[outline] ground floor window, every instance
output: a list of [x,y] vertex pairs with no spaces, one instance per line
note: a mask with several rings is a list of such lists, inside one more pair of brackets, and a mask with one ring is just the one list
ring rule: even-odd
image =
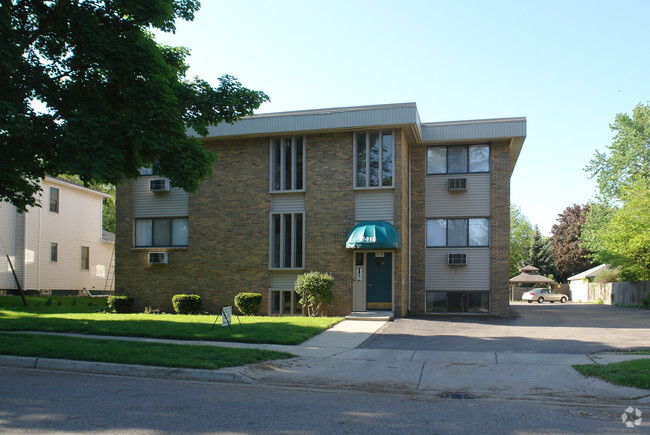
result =
[[426,293],[426,313],[489,313],[489,292],[485,291],[477,292],[451,291],[430,291]]
[[302,307],[299,303],[299,297],[294,290],[270,290],[270,313],[282,315],[301,314],[302,312]]

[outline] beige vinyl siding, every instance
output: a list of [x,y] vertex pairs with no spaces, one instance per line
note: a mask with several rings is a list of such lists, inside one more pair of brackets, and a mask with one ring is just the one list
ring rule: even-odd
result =
[[[426,176],[425,193],[425,213],[428,218],[459,217],[486,217],[490,215],[490,174],[454,174],[430,175]],[[448,187],[448,178],[467,178],[467,191],[449,192]]]
[[172,187],[169,192],[150,192],[150,180],[160,178],[156,176],[144,176],[137,179],[134,184],[134,218],[164,217],[184,217],[188,216],[189,202],[187,192],[179,188]]
[[300,271],[277,271],[273,270],[275,271],[271,271],[270,280],[270,288],[273,290],[281,290],[294,289],[294,284],[299,274],[304,273]]
[[8,254],[15,268],[16,264],[15,253],[15,223],[16,215],[15,208],[10,204],[3,202],[0,205],[0,251],[1,255],[0,258],[0,289],[14,289],[14,281],[10,267],[7,258]]
[[[444,291],[465,290],[490,290],[490,252],[489,248],[427,248],[425,254],[425,290],[440,290]],[[467,265],[463,266],[448,266],[448,253],[467,253]]]
[[377,220],[381,221],[385,221],[393,224],[395,212],[394,189],[380,189],[378,190],[361,190],[355,191],[355,221],[357,222]]
[[304,212],[305,208],[305,198],[304,193],[273,193],[271,199],[271,212]]
[[[31,208],[27,214],[25,258],[27,275],[26,280],[26,288],[32,290],[80,290],[84,288],[91,290],[103,290],[113,247],[113,243],[101,243],[102,215],[102,196],[93,192],[75,188],[70,188],[63,183],[57,183],[53,185],[60,189],[60,202],[59,213],[49,212],[49,207]],[[89,246],[90,258],[89,270],[81,270],[81,246]],[[50,250],[51,242],[58,243],[58,262],[50,262]],[[47,180],[43,182],[43,191],[49,191],[49,184]]]

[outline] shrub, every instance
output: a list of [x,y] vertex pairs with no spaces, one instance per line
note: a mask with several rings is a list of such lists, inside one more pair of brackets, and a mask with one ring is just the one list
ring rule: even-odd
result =
[[650,296],[648,296],[646,297],[641,299],[641,306],[646,309],[650,309]]
[[116,313],[131,313],[134,305],[134,298],[124,295],[120,295],[118,296],[109,296],[107,300],[107,305]]
[[172,300],[172,304],[174,309],[176,313],[181,314],[198,314],[201,307],[202,301],[200,295],[188,294],[178,294],[173,296]]
[[261,307],[262,301],[262,295],[259,293],[249,293],[241,292],[236,295],[234,299],[234,303],[236,307],[242,314],[250,316],[257,315]]
[[333,297],[333,293],[334,279],[330,274],[317,272],[312,271],[298,276],[295,283],[295,290],[300,296],[300,304],[305,307],[309,316],[316,316],[320,315],[321,309],[324,304],[331,304]]

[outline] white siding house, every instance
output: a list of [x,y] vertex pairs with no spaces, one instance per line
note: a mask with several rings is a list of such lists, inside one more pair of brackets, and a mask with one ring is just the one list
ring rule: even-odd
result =
[[[111,265],[114,243],[114,235],[102,231],[102,200],[109,195],[55,178],[47,177],[41,184],[42,190],[39,200],[41,207],[33,207],[23,214],[18,213],[14,207],[7,203],[0,203],[0,291],[17,289],[7,258],[9,254],[23,290],[47,293],[54,291],[77,291],[84,295],[85,290],[103,292],[107,284],[107,278],[112,271]],[[112,280],[108,279],[108,290],[113,290]]]
[[589,284],[598,273],[608,268],[608,265],[600,265],[576,275],[569,277],[568,280],[570,288],[570,297],[573,302],[589,302]]

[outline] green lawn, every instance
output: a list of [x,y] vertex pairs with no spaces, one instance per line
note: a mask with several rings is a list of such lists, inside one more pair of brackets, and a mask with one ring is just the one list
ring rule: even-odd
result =
[[233,315],[232,333],[229,328],[220,326],[221,321],[211,330],[212,325],[216,319],[216,315],[132,314],[91,313],[91,311],[104,306],[105,298],[36,297],[28,299],[29,307],[24,307],[19,297],[0,297],[0,330],[7,331],[65,332],[98,335],[107,335],[196,340],[223,341],[295,345],[301,343],[341,321],[338,317],[252,317],[240,316],[241,327],[236,319]]
[[255,349],[239,349],[210,346],[133,342],[118,340],[85,338],[45,335],[0,333],[0,354],[20,356],[129,364],[182,368],[217,369],[275,359],[289,358],[294,356],[288,353]]
[[595,377],[599,378],[611,383],[621,385],[645,389],[650,389],[650,359],[638,359],[627,361],[602,365],[598,364],[572,365],[576,370],[584,376]]

